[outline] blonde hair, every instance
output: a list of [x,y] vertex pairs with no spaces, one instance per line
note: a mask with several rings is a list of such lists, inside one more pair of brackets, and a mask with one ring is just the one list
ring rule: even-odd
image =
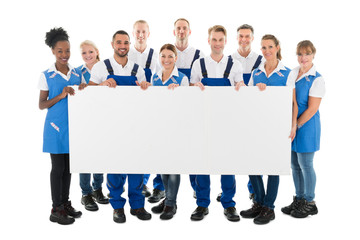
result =
[[138,24],[146,24],[149,31],[149,26],[147,22],[144,20],[138,20],[134,23],[133,28],[134,29],[137,23]]
[[279,49],[276,56],[277,56],[277,59],[281,60],[282,58],[281,53],[281,49],[279,40],[273,35],[269,34],[267,34],[263,36],[262,39],[263,40],[272,40],[277,48],[278,45],[279,47]]
[[224,27],[220,25],[214,25],[214,26],[209,28],[208,30],[208,34],[209,38],[211,34],[213,32],[223,32],[226,38],[227,36],[227,32],[225,28],[226,27]]
[[99,51],[97,47],[94,42],[93,42],[89,40],[87,40],[83,41],[80,45],[80,51],[84,45],[88,45],[94,47],[94,48],[97,52],[97,56],[96,58],[99,62],[100,60]]
[[187,22],[189,28],[190,28],[190,24],[188,20],[184,18],[178,18],[174,23],[174,27],[178,21],[183,21]]

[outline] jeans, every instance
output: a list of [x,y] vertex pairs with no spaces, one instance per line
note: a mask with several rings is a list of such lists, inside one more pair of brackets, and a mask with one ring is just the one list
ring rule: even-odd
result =
[[313,166],[313,160],[315,152],[307,153],[297,153],[292,150],[291,161],[292,174],[296,192],[296,198],[300,199],[304,198],[306,201],[310,202],[314,200],[315,195],[316,175]]
[[279,176],[277,175],[269,175],[268,177],[266,194],[265,191],[262,175],[250,175],[251,184],[252,184],[255,195],[255,202],[263,206],[273,209],[275,208],[274,204],[277,196],[279,183]]
[[82,191],[82,195],[84,196],[90,194],[94,191],[98,190],[102,188],[103,178],[103,174],[93,174],[93,177],[92,188],[90,184],[91,178],[91,174],[89,173],[81,173],[79,174],[80,180],[80,186]]
[[161,176],[163,183],[165,187],[166,200],[165,201],[165,206],[174,207],[176,206],[176,201],[179,187],[180,183],[180,175],[178,174],[162,174]]

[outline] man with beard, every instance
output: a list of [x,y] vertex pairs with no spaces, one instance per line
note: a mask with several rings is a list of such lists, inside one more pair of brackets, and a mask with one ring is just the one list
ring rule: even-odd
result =
[[[111,44],[114,50],[114,56],[103,61],[100,61],[93,66],[91,77],[88,85],[100,85],[112,87],[116,87],[116,85],[138,85],[142,82],[146,82],[144,70],[137,64],[128,59],[128,55],[130,44],[130,38],[127,32],[120,30],[114,34]],[[144,209],[144,205],[145,199],[142,193],[143,174],[107,174],[107,186],[110,192],[110,202],[114,210],[113,216],[113,220],[118,223],[122,223],[126,221],[124,210],[126,199],[121,196],[123,192],[126,177],[128,177],[128,191],[129,201],[131,208],[130,213],[142,220],[147,220],[151,219],[151,214]]]

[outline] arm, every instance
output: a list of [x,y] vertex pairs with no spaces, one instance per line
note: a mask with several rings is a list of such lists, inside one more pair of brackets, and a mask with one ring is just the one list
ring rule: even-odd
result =
[[294,87],[293,89],[293,93],[292,116],[292,125],[291,132],[289,137],[289,139],[290,137],[292,142],[296,135],[297,126],[297,122],[298,108],[296,98],[296,92]]
[[314,97],[309,96],[308,107],[301,115],[297,120],[297,124],[299,129],[302,126],[315,115],[316,112],[318,111],[321,101],[322,98]]
[[71,87],[64,87],[62,93],[51,99],[48,99],[48,97],[49,91],[40,90],[39,102],[39,106],[40,110],[46,109],[51,107],[64,98],[69,94],[72,95],[74,95],[74,89]]

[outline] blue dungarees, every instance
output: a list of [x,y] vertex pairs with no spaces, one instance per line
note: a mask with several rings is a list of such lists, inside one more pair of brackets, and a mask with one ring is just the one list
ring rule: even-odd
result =
[[[278,190],[279,182],[279,175],[272,175],[268,176],[266,194],[265,191],[263,180],[261,175],[249,175],[252,184],[255,195],[255,202],[263,206],[273,209],[275,208],[274,204],[276,199]],[[260,68],[254,70],[252,74],[254,87],[258,83],[264,83],[268,86],[286,86],[287,81],[289,73],[290,73],[290,69],[285,67],[285,69],[281,69],[278,71],[271,74],[269,78],[267,77],[265,72]]]
[[[109,190],[110,194],[110,203],[114,209],[124,208],[125,202],[126,204],[126,199],[121,196],[126,179],[128,176],[128,192],[129,202],[132,209],[136,209],[144,207],[144,197],[142,194],[143,178],[143,174],[107,174],[107,186]],[[136,64],[135,63],[130,76],[124,76],[114,75],[113,69],[108,58],[104,62],[106,66],[109,73],[107,79],[112,78],[116,81],[117,85],[128,86],[132,86],[136,85],[136,75],[139,65]]]
[[187,76],[190,82],[190,78],[192,66],[195,60],[197,60],[200,56],[200,50],[197,49],[195,52],[194,57],[191,63],[190,68],[178,68],[178,72],[179,71]]
[[[233,200],[236,190],[236,183],[234,175],[221,175],[221,184],[222,192],[221,201],[222,205],[225,209],[229,207],[234,207],[236,203]],[[196,187],[197,205],[203,207],[208,207],[210,203],[210,175],[196,175]],[[200,64],[203,77],[201,81],[205,86],[231,86],[230,80],[228,79],[233,63],[231,56],[229,56],[227,65],[224,74],[223,78],[208,78],[206,69],[205,64],[205,59],[203,58],[200,59]]]

